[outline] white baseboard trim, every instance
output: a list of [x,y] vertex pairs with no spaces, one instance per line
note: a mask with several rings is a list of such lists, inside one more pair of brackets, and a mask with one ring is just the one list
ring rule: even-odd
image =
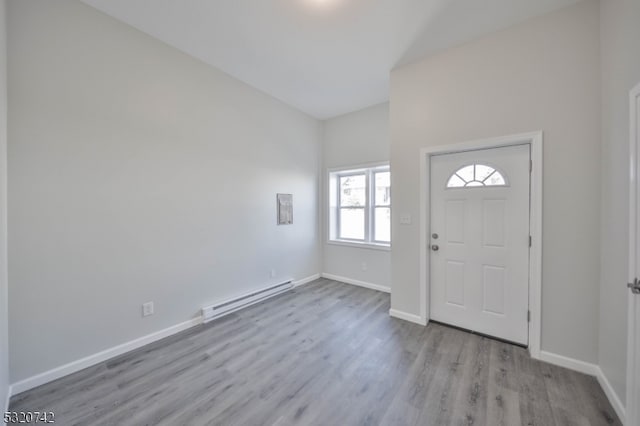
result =
[[578,360],[549,352],[545,351],[541,351],[539,360],[552,364],[589,375],[595,376],[612,406],[622,423],[625,424],[626,415],[624,405],[617,394],[614,390],[603,371],[598,365]]
[[337,281],[348,284],[366,288],[387,293],[391,293],[390,287],[380,285],[366,282],[335,275],[327,273],[322,273],[321,276],[328,279]]
[[604,373],[598,365],[597,369],[598,371],[596,377],[600,385],[623,425],[626,424],[626,413],[625,406],[622,402]]
[[540,360],[552,364],[572,370],[593,376],[597,376],[599,368],[596,364],[586,362],[549,352],[545,351],[540,351]]
[[[202,323],[202,317],[199,316],[193,319],[125,343],[105,350],[97,353],[25,379],[11,385],[9,394],[7,397],[7,405],[11,396],[28,390],[92,366],[159,340],[185,330]],[[307,284],[315,280],[320,278],[321,274],[318,273],[293,282],[294,288]]]
[[11,394],[15,395],[44,384],[87,368],[159,340],[190,328],[202,323],[202,317],[195,318],[159,331],[108,349],[50,370],[36,375],[12,384],[11,389]]
[[322,274],[318,273],[313,275],[312,275],[293,282],[293,286],[294,288],[302,286],[312,282],[320,278]]
[[390,316],[395,318],[404,320],[418,324],[424,326],[426,326],[428,322],[427,320],[417,315],[412,314],[397,310],[393,309],[389,309],[389,314]]

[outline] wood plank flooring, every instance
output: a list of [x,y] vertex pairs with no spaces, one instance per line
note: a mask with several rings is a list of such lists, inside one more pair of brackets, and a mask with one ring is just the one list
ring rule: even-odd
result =
[[202,325],[74,374],[12,397],[10,409],[16,411],[54,411],[57,424],[68,425],[407,425],[542,425],[621,425],[595,378],[530,359],[525,349],[437,324],[424,327],[388,317],[389,298],[387,294],[322,279],[225,317],[206,325]]

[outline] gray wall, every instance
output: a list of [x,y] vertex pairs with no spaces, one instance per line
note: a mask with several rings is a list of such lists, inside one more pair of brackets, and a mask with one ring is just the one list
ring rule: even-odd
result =
[[601,5],[602,92],[602,139],[601,162],[602,166],[601,237],[602,256],[601,269],[599,337],[599,365],[624,405],[626,396],[627,320],[627,291],[626,287],[628,266],[628,215],[629,199],[628,195],[629,123],[629,91],[640,82],[640,2],[636,0],[602,0]]
[[[319,272],[321,248],[318,229],[318,182],[321,123],[186,55],[76,1],[19,0],[9,3],[9,222],[10,304],[21,308],[10,310],[11,378],[14,382],[195,317],[203,305],[288,278],[300,279]],[[294,225],[276,226],[276,192],[294,193]],[[142,319],[141,303],[154,300],[156,314]],[[271,280],[271,268],[278,274]]]
[[6,154],[7,142],[7,123],[6,46],[6,0],[0,0],[0,404],[6,404],[9,388],[9,371],[8,358],[9,354],[8,341],[8,300],[7,277],[7,207],[6,196],[7,174]]
[[[541,130],[545,131],[543,221],[543,296],[542,350],[590,362],[598,362],[598,313],[600,258],[599,246],[600,208],[600,94],[599,3],[589,0],[447,51],[414,64],[394,70],[391,77],[391,159],[394,206],[392,266],[392,308],[419,316],[419,151],[421,147],[448,144],[491,137]],[[399,225],[398,216],[409,213],[414,219],[411,226]]]
[[[329,168],[358,165],[367,163],[389,161],[390,140],[389,129],[389,104],[385,103],[352,113],[328,120],[324,122],[323,154],[323,165],[325,169]],[[324,256],[323,272],[343,277],[391,288],[390,252],[386,251],[327,244],[327,224],[325,219],[323,223],[324,232],[322,236],[325,243],[323,252]],[[322,192],[325,199],[323,215],[326,218],[326,187]],[[363,271],[363,263],[367,265]]]

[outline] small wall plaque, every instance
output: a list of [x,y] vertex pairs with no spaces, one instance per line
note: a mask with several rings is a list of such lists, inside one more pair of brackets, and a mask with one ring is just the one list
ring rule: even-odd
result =
[[293,215],[292,194],[277,194],[277,215],[278,225],[287,225],[293,223]]

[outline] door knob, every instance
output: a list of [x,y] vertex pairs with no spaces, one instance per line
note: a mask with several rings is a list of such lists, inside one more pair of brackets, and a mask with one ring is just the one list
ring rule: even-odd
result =
[[439,246],[435,244],[431,246],[431,248],[433,251],[437,251],[439,250]]
[[438,239],[439,235],[437,233],[433,233],[432,236],[433,239]]

